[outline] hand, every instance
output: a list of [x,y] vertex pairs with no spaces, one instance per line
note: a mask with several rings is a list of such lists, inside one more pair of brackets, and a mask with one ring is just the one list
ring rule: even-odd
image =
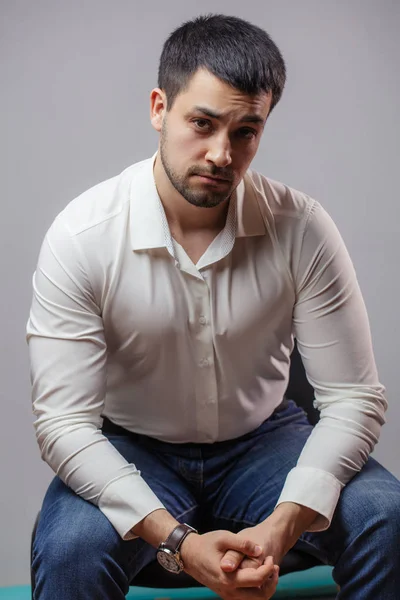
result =
[[225,554],[221,561],[221,568],[227,573],[232,573],[238,569],[257,568],[264,563],[269,557],[272,561],[279,573],[279,566],[284,555],[285,542],[282,538],[282,534],[278,535],[272,527],[268,527],[268,520],[259,525],[241,530],[237,535],[251,541],[262,548],[262,552],[257,556],[250,556],[233,549],[229,549]]
[[285,555],[293,546],[301,535],[311,524],[315,519],[318,513],[310,508],[290,502],[284,502],[278,506],[268,518],[257,526],[244,529],[237,534],[251,540],[263,548],[262,552],[258,557],[249,556],[232,549],[225,554],[221,563],[221,568],[226,572],[233,572],[239,568],[258,567],[268,556],[272,556],[275,564],[279,565]]
[[278,571],[275,569],[271,558],[262,559],[260,565],[252,563],[251,568],[244,568],[238,569],[233,572],[224,572],[220,564],[223,557],[228,550],[233,551],[242,557],[247,556],[255,559],[262,554],[263,550],[257,543],[246,537],[243,533],[235,534],[225,531],[214,531],[201,535],[192,533],[187,536],[181,546],[181,554],[186,572],[201,583],[214,591],[224,600],[267,600],[274,594],[278,578]]

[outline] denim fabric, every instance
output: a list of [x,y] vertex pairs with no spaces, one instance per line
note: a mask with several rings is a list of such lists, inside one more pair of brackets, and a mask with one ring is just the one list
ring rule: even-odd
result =
[[[108,439],[128,461],[136,464],[146,481],[174,516],[204,531],[212,529],[226,529],[236,532],[243,528],[259,523],[273,511],[288,472],[296,463],[302,448],[312,429],[303,410],[290,401],[284,410],[275,413],[256,430],[238,439],[210,444],[170,444],[135,434],[107,433]],[[155,549],[139,539],[124,542],[98,508],[82,499],[55,476],[46,494],[34,544],[32,565],[36,580],[34,600],[123,600],[135,575],[149,562],[155,559]],[[295,547],[314,555],[327,564],[334,565],[333,575],[340,588],[338,597],[342,600],[398,600],[400,592],[400,554],[397,547],[400,537],[400,484],[397,479],[370,457],[364,467],[343,490],[330,528],[324,532],[304,533]]]

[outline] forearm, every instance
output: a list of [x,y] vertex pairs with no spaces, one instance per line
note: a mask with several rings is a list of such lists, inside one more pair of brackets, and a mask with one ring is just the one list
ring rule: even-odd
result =
[[159,509],[152,512],[130,530],[132,534],[141,538],[154,547],[158,547],[161,542],[165,541],[174,528],[180,524],[166,509]]
[[269,537],[273,530],[273,536],[282,541],[280,550],[281,558],[290,550],[299,538],[311,525],[318,515],[317,512],[307,507],[291,502],[284,502],[278,506],[274,511],[260,526],[261,531],[264,527]]
[[293,535],[299,537],[304,531],[305,532],[319,514],[314,510],[305,506],[292,502],[285,502],[276,507],[270,518],[278,526],[280,525]]
[[321,418],[306,441],[295,467],[289,472],[277,504],[294,503],[310,507],[317,512],[317,516],[307,529],[311,531],[322,531],[329,527],[342,491],[345,486],[367,461],[369,454],[378,438],[379,433],[377,429],[381,426],[375,419],[375,413],[362,405],[362,399],[354,393],[347,399],[332,399],[332,404],[321,409]]

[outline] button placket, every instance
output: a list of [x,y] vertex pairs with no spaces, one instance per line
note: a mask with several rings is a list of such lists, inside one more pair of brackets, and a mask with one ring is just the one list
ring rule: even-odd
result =
[[[198,441],[214,441],[218,434],[218,409],[216,399],[217,393],[216,375],[214,361],[214,351],[212,333],[209,319],[210,311],[210,293],[207,284],[202,280],[197,279],[191,281],[194,303],[195,322],[199,324],[193,331],[193,340],[197,358],[198,367],[196,371],[195,386],[197,425]],[[210,402],[210,397],[215,400]]]

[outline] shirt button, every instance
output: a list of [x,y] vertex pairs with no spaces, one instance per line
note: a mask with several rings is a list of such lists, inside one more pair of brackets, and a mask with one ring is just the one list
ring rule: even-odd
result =
[[201,325],[205,325],[207,322],[207,321],[206,317],[202,315],[201,317],[200,315],[199,322]]
[[202,359],[199,364],[200,364],[201,367],[205,367],[209,366],[210,362],[209,359],[205,358],[206,359]]

